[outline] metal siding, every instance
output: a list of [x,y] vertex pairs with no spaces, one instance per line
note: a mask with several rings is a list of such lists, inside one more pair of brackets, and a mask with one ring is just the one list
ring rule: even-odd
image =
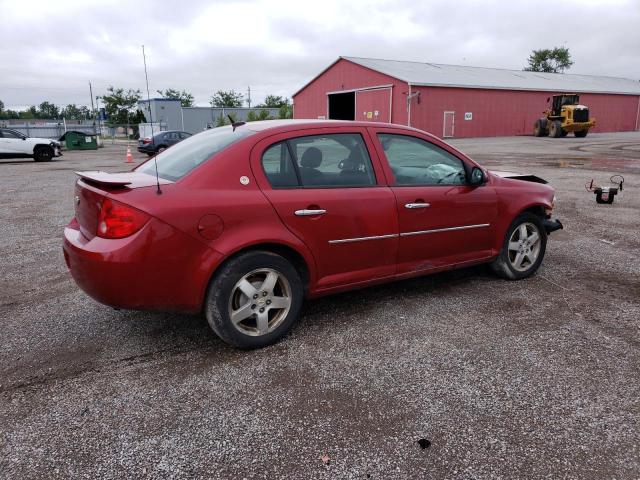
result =
[[[414,98],[411,108],[411,126],[424,130],[441,137],[443,133],[443,115],[445,111],[455,111],[455,137],[480,137],[526,135],[531,135],[535,121],[547,107],[546,99],[556,92],[539,92],[431,87],[413,87],[412,91],[421,91],[420,105]],[[595,117],[598,122],[593,132],[606,132],[635,130],[640,96],[608,94],[583,94],[580,102],[590,107],[590,116]],[[463,120],[466,112],[472,112],[472,120]]]
[[[407,120],[406,101],[407,84],[394,78],[368,69],[345,60],[341,59],[331,67],[301,90],[293,97],[294,109],[294,118],[316,119],[327,115],[327,92],[333,92],[371,87],[383,85],[392,85],[393,104],[392,109],[392,123],[406,124]],[[360,116],[356,116],[359,121]]]

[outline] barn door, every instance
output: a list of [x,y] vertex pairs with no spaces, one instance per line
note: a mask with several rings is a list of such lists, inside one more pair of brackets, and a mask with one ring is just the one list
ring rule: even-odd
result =
[[455,112],[451,111],[444,111],[443,130],[443,138],[448,138],[454,136],[455,121]]
[[356,91],[356,120],[361,121],[369,121],[387,123],[391,123],[391,87],[366,90],[360,90]]

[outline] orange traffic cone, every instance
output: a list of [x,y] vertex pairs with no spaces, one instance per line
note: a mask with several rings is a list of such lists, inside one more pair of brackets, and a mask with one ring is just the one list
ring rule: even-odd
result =
[[126,158],[126,163],[134,163],[134,160],[131,152],[131,148],[129,147],[127,147]]

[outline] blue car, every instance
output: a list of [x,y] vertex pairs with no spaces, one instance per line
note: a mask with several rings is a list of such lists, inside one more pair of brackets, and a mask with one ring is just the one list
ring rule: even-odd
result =
[[165,131],[156,134],[152,137],[140,138],[138,146],[138,151],[152,156],[165,150],[171,146],[191,136],[191,133],[180,131]]

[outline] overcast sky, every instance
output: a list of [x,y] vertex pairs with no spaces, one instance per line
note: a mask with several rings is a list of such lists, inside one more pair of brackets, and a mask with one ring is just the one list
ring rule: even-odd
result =
[[565,45],[570,49],[575,63],[570,73],[611,75],[640,79],[640,0],[483,1],[350,0],[346,1],[232,0],[135,1],[63,0],[34,1],[0,0],[0,98],[8,109],[48,101],[60,105],[89,103],[88,80],[93,84],[94,96],[102,94],[109,85],[145,89],[141,44],[146,47],[151,95],[158,89],[175,88],[193,92],[197,104],[206,105],[213,91],[230,88],[245,92],[250,84],[254,104],[268,94],[289,96],[339,56],[355,56],[507,68],[522,69],[532,49]]

